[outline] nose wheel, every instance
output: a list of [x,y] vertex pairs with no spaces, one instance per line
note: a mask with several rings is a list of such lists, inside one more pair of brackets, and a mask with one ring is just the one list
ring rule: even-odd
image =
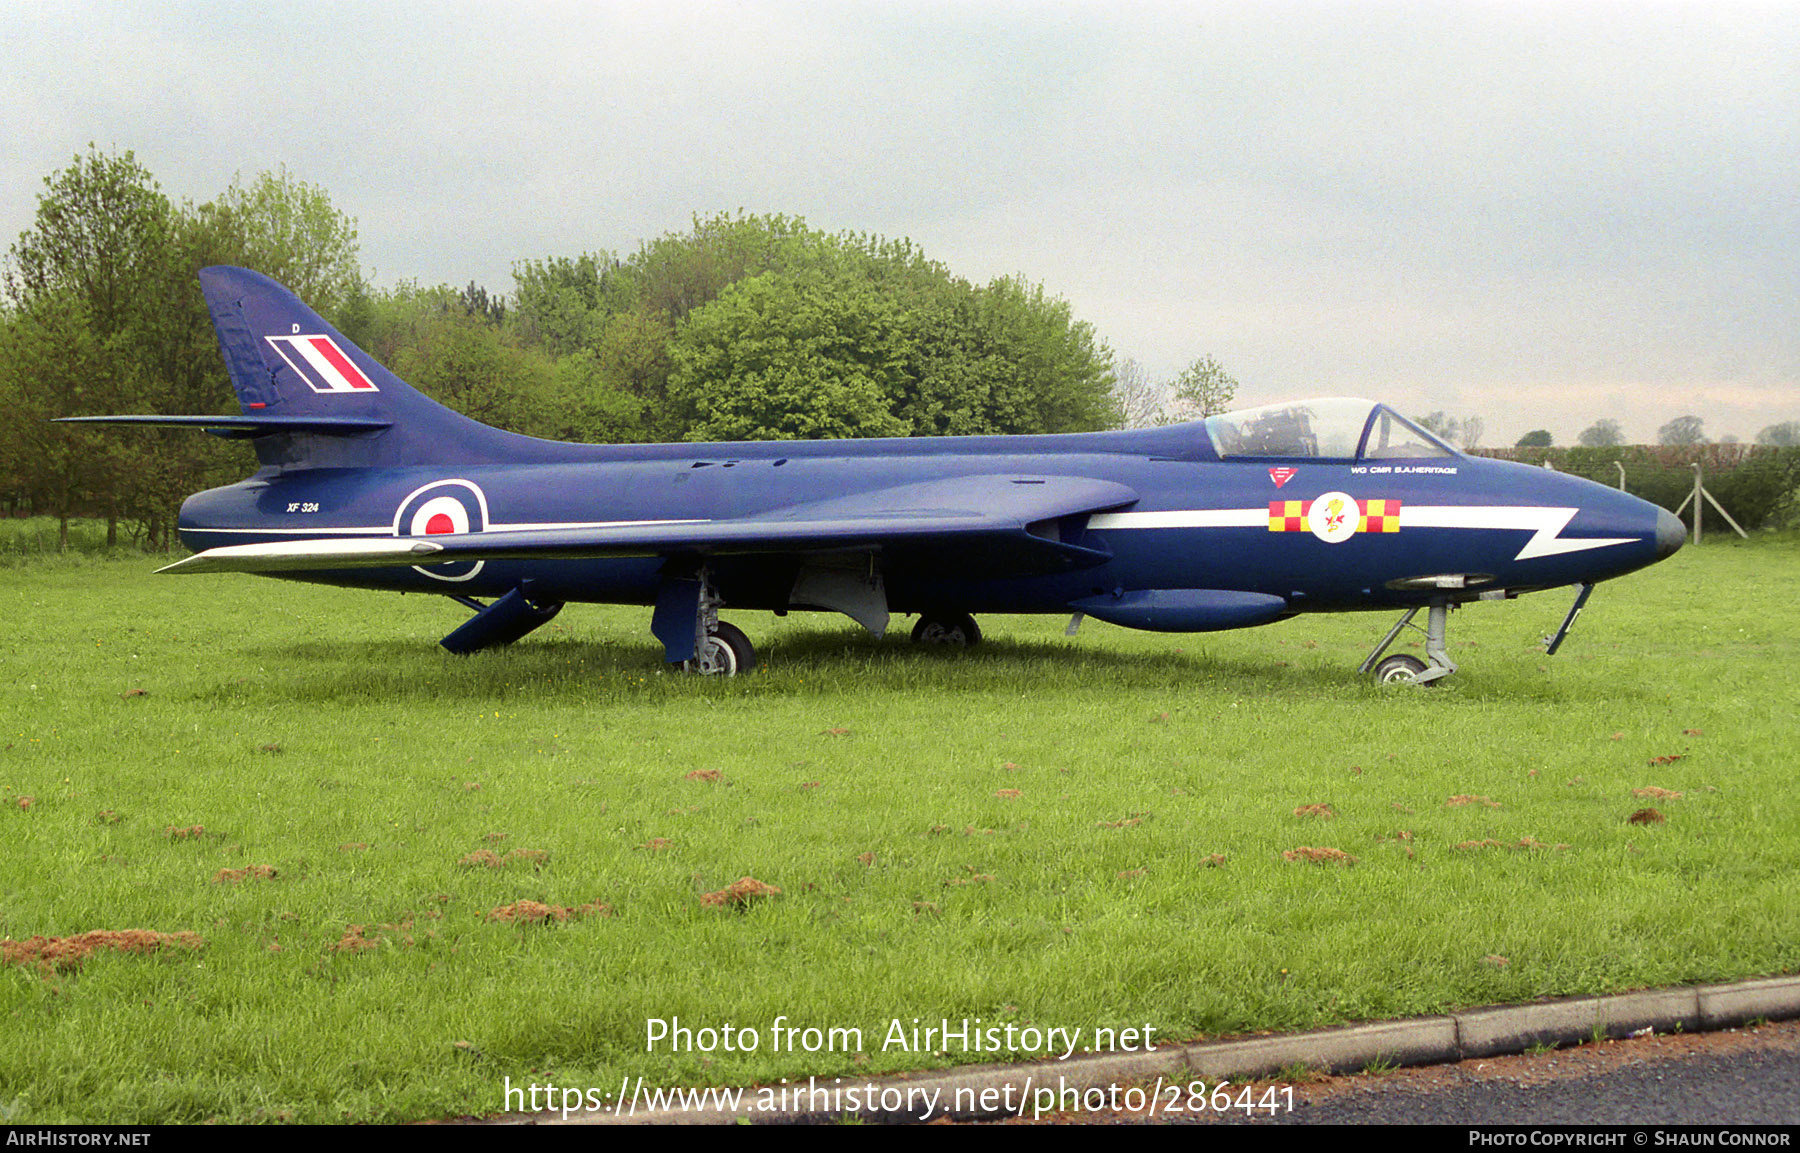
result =
[[1383,659],[1374,666],[1374,679],[1381,684],[1400,683],[1417,683],[1417,677],[1428,669],[1426,662],[1407,654],[1394,654]]
[[[1422,630],[1414,621],[1419,607],[1408,609],[1358,668],[1361,673],[1373,673],[1378,683],[1432,684],[1456,671],[1457,666],[1448,655],[1445,639],[1448,612],[1454,606],[1445,600],[1429,604],[1427,625]],[[1426,662],[1408,654],[1382,655],[1405,628],[1424,632],[1426,639]]]

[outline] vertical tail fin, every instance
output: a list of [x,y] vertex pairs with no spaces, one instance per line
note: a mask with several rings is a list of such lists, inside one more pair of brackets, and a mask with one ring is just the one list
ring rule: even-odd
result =
[[[200,280],[234,390],[246,418],[270,418],[252,440],[262,465],[287,468],[393,466],[413,464],[466,465],[518,458],[522,445],[543,443],[486,426],[446,408],[410,387],[351,342],[286,288],[266,276],[241,268],[218,265],[201,270]],[[387,426],[370,432],[369,421],[383,422]]]

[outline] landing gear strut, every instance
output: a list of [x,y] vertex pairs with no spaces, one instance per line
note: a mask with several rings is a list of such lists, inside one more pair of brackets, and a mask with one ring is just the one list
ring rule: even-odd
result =
[[664,580],[658,594],[651,631],[665,646],[665,658],[682,670],[703,675],[734,675],[752,670],[757,658],[751,643],[742,631],[718,619],[718,609],[724,602],[713,587],[703,566],[691,577],[671,577]]
[[1427,662],[1407,654],[1396,654],[1383,659],[1382,655],[1405,628],[1420,629],[1413,621],[1420,608],[1408,609],[1358,668],[1361,673],[1373,672],[1377,681],[1383,683],[1432,684],[1456,671],[1457,666],[1449,657],[1445,642],[1448,611],[1455,606],[1447,601],[1434,601],[1428,607],[1428,622],[1425,628]]

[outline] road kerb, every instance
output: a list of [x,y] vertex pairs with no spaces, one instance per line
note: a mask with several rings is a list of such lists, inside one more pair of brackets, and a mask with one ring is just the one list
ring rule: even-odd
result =
[[[1653,1030],[1660,1033],[1724,1028],[1759,1019],[1774,1020],[1800,1017],[1800,975],[1735,983],[1481,1008],[1440,1016],[1365,1024],[1311,1032],[1162,1045],[1152,1052],[1084,1055],[1068,1061],[967,1067],[856,1082],[937,1092],[941,1101],[961,1100],[978,1106],[939,1111],[964,1119],[1017,1115],[1017,1101],[1052,1086],[1068,1093],[1122,1086],[1213,1084],[1225,1079],[1263,1078],[1289,1069],[1342,1073],[1378,1066],[1421,1065],[1523,1052],[1537,1045],[1562,1045]],[[505,1116],[494,1121],[517,1123],[615,1124],[733,1123],[745,1117],[757,1123],[808,1123],[834,1120],[834,1112],[800,1109],[751,1114],[701,1108],[688,1112],[623,1116],[600,1112],[561,1117],[554,1113]],[[921,1119],[894,1112],[861,1110],[858,1115],[867,1120],[897,1122]]]

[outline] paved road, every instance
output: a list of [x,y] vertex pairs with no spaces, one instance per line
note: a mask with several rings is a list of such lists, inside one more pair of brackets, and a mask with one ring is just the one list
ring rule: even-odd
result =
[[[838,1103],[808,1098],[771,1109],[702,1104],[643,1113],[517,1114],[495,1119],[508,1123],[617,1124],[828,1122],[843,1108],[877,1121],[976,1119],[1006,1123],[1233,1123],[1637,1126],[1626,1145],[1659,1145],[1641,1126],[1788,1126],[1771,1141],[1735,1142],[1783,1148],[1800,1143],[1800,976],[1784,976],[1718,986],[1640,991],[1602,998],[1574,998],[1468,1010],[1444,1016],[1357,1025],[1305,1033],[1160,1044],[1155,1050],[1093,1055],[1068,1062],[1018,1062],[914,1074],[869,1084],[862,1103]],[[1359,1069],[1398,1061],[1429,1062],[1381,1073],[1310,1077],[1295,1084],[1260,1079],[1221,1094],[1216,1081],[1236,1070]],[[1728,1022],[1779,1018],[1756,1028],[1726,1028]],[[1623,1038],[1576,1044],[1581,1038],[1610,1034]]]
[[[1250,1119],[1253,1123],[1318,1124],[1577,1125],[1776,1125],[1800,1127],[1800,1021],[1711,1034],[1652,1037],[1374,1075],[1334,1078],[1297,1089],[1293,1112]],[[1242,1123],[1242,1116],[1209,1118]],[[1800,1146],[1798,1128],[1789,1147]]]

